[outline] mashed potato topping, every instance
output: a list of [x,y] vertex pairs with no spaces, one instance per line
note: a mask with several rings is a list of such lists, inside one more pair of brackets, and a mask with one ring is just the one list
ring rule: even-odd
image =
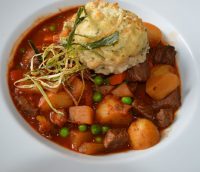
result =
[[[76,30],[74,39],[76,43],[84,44],[96,41],[101,39],[107,37],[117,31],[119,34],[119,38],[118,42],[113,45],[109,46],[105,46],[90,50],[83,50],[78,53],[81,62],[86,65],[89,69],[93,69],[97,73],[101,73],[107,75],[113,73],[120,73],[133,66],[146,60],[146,54],[149,48],[149,47],[146,29],[143,25],[142,20],[138,18],[138,16],[131,12],[124,10],[119,7],[117,3],[108,3],[104,1],[100,0],[96,0],[88,3],[85,6],[87,16],[78,26]],[[75,16],[69,22],[64,24],[69,26],[73,24]]]

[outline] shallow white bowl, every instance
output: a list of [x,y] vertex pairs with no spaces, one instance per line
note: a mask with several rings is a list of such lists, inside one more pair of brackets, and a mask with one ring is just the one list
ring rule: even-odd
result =
[[[166,161],[172,163],[170,157],[176,161],[177,159],[184,152],[172,151],[172,149],[181,146],[181,140],[185,141],[186,134],[196,132],[189,127],[194,124],[194,119],[197,119],[196,116],[200,111],[198,104],[200,103],[200,94],[199,90],[200,80],[200,75],[198,53],[191,48],[191,44],[185,41],[184,31],[182,34],[177,28],[176,25],[172,23],[161,14],[156,12],[152,9],[141,3],[133,2],[130,0],[120,1],[120,5],[124,8],[133,11],[141,17],[145,21],[150,22],[158,26],[162,31],[168,42],[176,47],[177,52],[177,59],[182,82],[182,105],[177,114],[176,119],[172,126],[167,129],[167,133],[162,139],[160,143],[149,149],[141,151],[131,151],[115,154],[111,154],[104,156],[91,156],[79,154],[59,146],[42,137],[33,130],[22,118],[15,108],[10,97],[7,85],[7,66],[11,50],[19,36],[39,17],[53,12],[57,12],[59,8],[80,4],[83,4],[87,1],[81,0],[69,1],[45,2],[42,8],[35,7],[33,12],[25,11],[26,16],[19,22],[12,24],[12,19],[14,22],[14,14],[9,25],[5,21],[1,21],[7,26],[13,27],[1,44],[0,75],[2,79],[0,84],[2,108],[1,113],[2,119],[0,123],[3,127],[3,131],[0,132],[3,139],[2,146],[4,149],[0,148],[1,152],[6,155],[10,149],[9,154],[13,156],[11,160],[18,169],[16,171],[25,171],[29,170],[38,171],[39,167],[43,170],[53,171],[53,169],[56,169],[53,163],[60,164],[59,168],[64,169],[66,163],[66,169],[81,171],[91,170],[99,171],[103,171],[103,169],[119,171],[122,169],[133,169],[145,171],[146,169],[145,165],[149,166],[154,172],[157,168],[153,165],[146,161],[152,158],[154,162],[155,160],[162,164]],[[39,155],[46,157],[40,161],[51,167],[43,166],[41,162],[34,161],[34,165],[30,164],[30,170],[28,165],[18,167],[16,163],[25,160],[29,162]],[[16,168],[8,165],[9,157],[4,158],[0,155],[1,162],[5,162],[0,167],[3,171],[15,171]],[[2,24],[3,28],[1,32],[2,36],[6,30]],[[157,165],[158,169],[163,171],[162,166]],[[187,149],[188,148],[184,145],[181,150]],[[191,137],[191,141],[195,139],[194,137]],[[0,15],[5,15],[1,11]],[[12,148],[15,144],[17,148]],[[15,12],[21,12],[16,9]],[[179,169],[178,166],[173,168]],[[196,142],[200,142],[199,138]],[[122,163],[122,167],[118,165]],[[187,168],[179,168],[184,170]],[[19,157],[20,154],[25,154]]]

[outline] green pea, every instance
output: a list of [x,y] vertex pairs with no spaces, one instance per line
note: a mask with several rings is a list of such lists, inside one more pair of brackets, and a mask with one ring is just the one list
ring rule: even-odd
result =
[[102,131],[102,130],[101,126],[97,124],[93,124],[91,127],[91,130],[92,134],[96,135],[101,133]]
[[107,133],[110,128],[107,126],[102,126],[102,132],[103,134]]
[[95,140],[97,143],[101,143],[102,141],[102,137],[98,136],[96,138],[95,136]]
[[87,125],[83,124],[82,124],[78,126],[79,131],[83,132],[87,130]]
[[51,25],[50,27],[49,25],[49,30],[53,32],[56,31],[56,25]]
[[94,79],[94,83],[99,86],[103,84],[104,81],[102,77],[100,76],[96,76]]
[[133,101],[131,97],[123,97],[122,96],[121,101],[125,104],[131,105]]
[[102,96],[101,92],[95,92],[93,95],[93,101],[96,102],[100,102],[102,100]]
[[66,127],[64,127],[60,129],[59,134],[60,136],[64,138],[68,136],[69,134],[69,129]]

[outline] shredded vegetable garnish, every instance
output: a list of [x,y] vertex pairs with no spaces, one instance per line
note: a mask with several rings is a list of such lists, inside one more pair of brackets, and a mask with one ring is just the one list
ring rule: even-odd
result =
[[[59,114],[63,114],[63,113],[54,108],[44,90],[57,89],[63,84],[72,76],[79,72],[80,72],[83,84],[83,88],[82,89],[81,94],[78,100],[73,99],[76,106],[79,103],[83,94],[85,88],[85,84],[83,75],[83,71],[85,67],[80,61],[78,56],[78,52],[82,50],[89,50],[97,53],[94,48],[98,48],[102,46],[107,46],[115,44],[119,38],[119,33],[115,32],[109,36],[101,39],[97,41],[83,45],[80,43],[74,43],[74,36],[79,34],[75,33],[77,26],[87,17],[87,13],[84,6],[83,6],[78,9],[74,23],[70,33],[66,38],[66,44],[59,43],[51,44],[47,47],[43,47],[40,52],[31,40],[28,40],[28,43],[33,50],[35,54],[30,61],[30,71],[25,74],[23,78],[15,82],[14,85],[19,88],[26,89],[38,89],[50,107],[53,111]],[[98,54],[100,57],[105,58],[99,54]]]
[[61,112],[54,108],[51,103],[48,97],[43,89],[40,84],[36,83],[38,82],[36,81],[31,77],[28,75],[27,74],[27,78],[29,78],[31,80],[41,93],[42,94],[46,101],[53,111],[59,114],[63,115],[63,112]]
[[76,106],[78,106],[78,103],[76,99],[65,85],[63,82],[63,87],[64,89],[68,94],[71,98],[75,105]]
[[[63,113],[59,111],[54,108],[46,94],[44,90],[54,89],[59,88],[59,86],[71,77],[71,76],[85,68],[80,62],[78,57],[77,57],[75,47],[70,49],[66,49],[66,48],[60,45],[59,45],[52,44],[47,47],[43,47],[43,52],[39,54],[35,54],[32,58],[30,64],[30,70],[25,76],[25,77],[15,82],[14,85],[19,88],[30,89],[37,88],[43,96],[50,107],[53,111],[59,114]],[[43,57],[41,63],[37,66],[34,65],[34,59],[38,57],[39,56]]]

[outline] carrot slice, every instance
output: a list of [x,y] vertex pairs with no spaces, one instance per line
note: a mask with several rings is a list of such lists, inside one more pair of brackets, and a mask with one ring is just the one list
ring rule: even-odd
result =
[[150,45],[150,47],[154,47],[158,45],[158,44],[161,40],[162,38],[162,34],[160,29],[156,26],[152,24],[145,22],[144,21],[144,25],[147,29],[147,32]]
[[125,80],[126,76],[126,72],[122,72],[124,73],[116,74],[115,74],[109,77],[109,81],[110,85],[116,85],[120,84]]
[[69,34],[70,30],[69,29],[65,29],[61,31],[60,36],[61,37],[65,37]]

